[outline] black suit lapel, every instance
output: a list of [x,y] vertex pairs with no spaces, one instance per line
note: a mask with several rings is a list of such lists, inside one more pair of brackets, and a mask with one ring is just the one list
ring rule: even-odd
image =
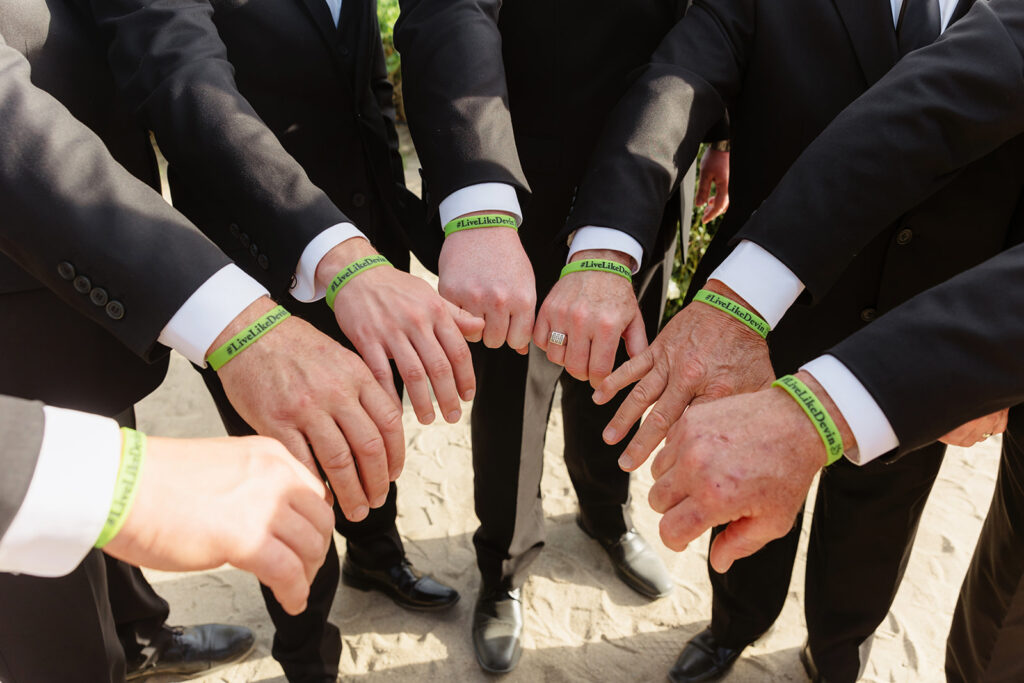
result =
[[974,4],[974,0],[959,0],[959,1],[952,14],[947,28],[964,16]]
[[889,2],[882,0],[833,0],[846,28],[863,72],[869,85],[873,84],[892,68],[899,58],[895,31]]
[[[333,18],[325,0],[294,0],[302,3],[310,15],[314,23],[324,39],[329,45],[334,46],[337,42],[337,29],[334,23]],[[344,10],[344,1],[342,6]]]

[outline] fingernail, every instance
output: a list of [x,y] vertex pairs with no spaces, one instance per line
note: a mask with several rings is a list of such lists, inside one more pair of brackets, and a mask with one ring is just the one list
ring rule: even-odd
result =
[[618,459],[618,464],[620,468],[625,471],[630,471],[633,467],[633,463],[631,458],[624,454]]
[[602,399],[604,398],[603,392],[600,390],[595,390],[592,395],[592,401],[597,404],[600,404]]
[[452,411],[448,414],[446,418],[447,422],[451,423],[455,423],[460,419],[461,415],[461,410],[457,409]]
[[386,493],[376,498],[372,503],[372,508],[379,508],[385,504],[387,497]]
[[399,466],[389,477],[390,481],[396,481],[397,479],[401,474],[404,468],[400,467]]
[[617,431],[613,428],[609,427],[604,430],[602,437],[606,443],[613,443],[616,439],[618,435]]
[[353,516],[353,521],[360,521],[366,517],[369,513],[368,507],[364,506],[360,506],[355,509]]
[[425,424],[430,424],[434,421],[435,417],[434,412],[433,414],[432,412],[427,414],[422,418],[422,422]]
[[467,391],[466,391],[463,397],[463,400],[467,401],[471,401],[475,396],[475,389],[471,389]]

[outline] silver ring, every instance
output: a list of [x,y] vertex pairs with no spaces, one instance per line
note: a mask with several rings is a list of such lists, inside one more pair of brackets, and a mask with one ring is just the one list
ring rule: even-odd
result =
[[982,436],[982,440],[986,440],[987,439],[993,435],[992,433],[983,433]]
[[554,331],[552,331],[549,336],[549,342],[555,345],[561,346],[565,344],[567,338],[565,333]]

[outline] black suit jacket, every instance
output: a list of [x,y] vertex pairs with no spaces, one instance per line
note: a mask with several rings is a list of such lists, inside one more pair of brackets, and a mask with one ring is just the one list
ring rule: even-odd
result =
[[[693,281],[700,286],[730,250],[730,242],[808,144],[846,107],[896,63],[898,57],[890,5],[883,0],[696,0],[617,107],[579,194],[569,228],[591,223],[628,229],[649,245],[661,208],[710,127],[727,114],[732,138],[730,208]],[[755,238],[788,265],[787,248],[807,254],[806,267],[793,270],[806,284],[815,281],[817,271],[842,263],[833,285],[815,307],[794,306],[768,339],[777,370],[791,370],[906,299],[1000,251],[1024,178],[1019,140],[994,151],[961,170],[948,189],[891,216],[889,224],[852,254],[836,250],[831,240],[843,230],[827,212],[802,236],[790,234],[787,223],[799,213],[783,214],[772,246]],[[821,175],[809,174],[795,191],[807,198],[822,191]],[[888,192],[880,188],[877,194],[859,197],[862,202],[880,205],[888,202]],[[864,128],[855,131],[856,138],[890,138],[884,130]],[[971,3],[963,0],[953,17],[962,17]],[[971,226],[971,238],[963,238],[964,226]]]
[[231,0],[171,2],[160,0],[104,0],[91,3],[105,10],[101,24],[111,42],[111,64],[130,106],[154,132],[169,162],[173,202],[246,270],[265,283],[276,298],[286,296],[300,256],[311,239],[331,225],[352,221],[400,268],[408,264],[409,236],[422,237],[425,218],[420,201],[405,189],[390,87],[387,80],[374,3],[362,0],[343,3],[341,28],[335,28],[324,0]]
[[0,2],[0,33],[14,47],[0,46],[0,116],[4,123],[0,143],[0,203],[4,214],[0,234],[0,307],[5,323],[0,342],[0,392],[110,415],[121,412],[158,385],[164,375],[166,350],[155,342],[162,328],[196,288],[229,260],[137,176],[155,182],[156,168],[148,138],[114,102],[114,86],[105,63],[104,46],[89,18],[59,0],[8,1]]
[[[628,73],[646,62],[657,43],[682,12],[686,3],[676,0],[575,0],[568,2],[532,0],[404,0],[394,38],[403,58],[403,91],[410,127],[423,166],[424,196],[434,214],[439,202],[456,190],[478,183],[499,182],[518,187],[526,216],[521,234],[531,257],[557,246],[560,253],[552,258],[564,260],[567,244],[557,236],[605,118],[628,84]],[[555,225],[530,225],[529,187],[560,197],[563,211]],[[665,221],[662,248],[671,240],[675,214]],[[433,231],[439,245],[444,235],[438,230]]]

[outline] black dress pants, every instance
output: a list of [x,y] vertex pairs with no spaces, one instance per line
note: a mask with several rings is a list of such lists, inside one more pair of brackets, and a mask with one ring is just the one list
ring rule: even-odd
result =
[[[331,680],[337,676],[342,647],[340,632],[328,619],[340,577],[339,558],[333,539],[327,557],[312,584],[306,610],[298,615],[288,615],[264,585],[261,589],[267,609],[276,629],[272,649],[273,656],[281,665],[290,683]],[[357,523],[349,522],[335,504],[335,529],[346,539],[347,553],[363,567],[382,568],[398,564],[404,557],[404,547],[397,529],[396,485],[392,482],[385,504],[379,508],[371,509],[366,519]],[[201,373],[228,433],[233,436],[248,436],[256,433],[238,414],[231,405],[215,372],[209,369]],[[339,331],[331,310],[322,301],[312,304],[290,303],[287,309],[306,320],[350,349],[351,345]],[[401,395],[402,387],[400,380],[396,387]]]
[[[492,350],[475,343],[472,347],[477,386],[471,417],[475,506],[480,526],[473,538],[484,586],[519,587],[526,581],[529,566],[544,544],[544,523],[540,488],[546,430],[556,386],[561,385],[565,442],[564,459],[579,501],[581,515],[590,530],[601,536],[619,536],[631,527],[628,512],[630,475],[618,468],[618,459],[634,431],[617,446],[608,446],[600,436],[629,391],[625,390],[603,407],[592,401],[593,389],[546,359],[546,355],[531,344],[529,355],[522,356],[506,346]],[[538,308],[557,280],[566,258],[566,244],[551,241],[567,214],[573,187],[530,180],[534,191],[520,235],[537,277]],[[674,242],[665,253],[651,254],[634,280],[649,339],[659,330],[675,249]],[[628,359],[621,342],[615,367]],[[692,187],[692,174],[686,187]]]
[[[896,594],[908,562],[922,512],[942,462],[946,446],[936,443],[891,463],[875,461],[861,468],[843,459],[823,471],[819,485],[808,547],[805,584],[805,610],[810,650],[821,674],[830,682],[855,682],[866,662],[873,632],[885,617]],[[712,632],[719,642],[734,649],[749,644],[766,632],[781,612],[788,590],[801,529],[802,512],[789,534],[769,544],[753,556],[738,561],[723,575],[708,567],[713,589]]]
[[955,609],[946,652],[946,674],[949,681],[968,683],[1018,682],[1024,680],[1024,408],[1011,408],[1008,429],[1004,434],[1001,458],[993,499],[985,521]]

